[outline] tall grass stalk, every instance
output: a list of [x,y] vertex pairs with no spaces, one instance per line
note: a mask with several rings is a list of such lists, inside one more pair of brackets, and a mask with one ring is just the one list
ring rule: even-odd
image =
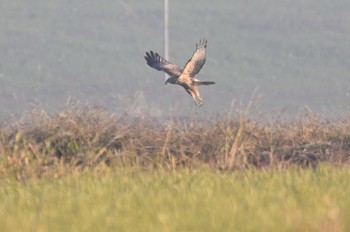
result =
[[87,170],[116,169],[124,168],[150,170],[160,168],[175,170],[179,168],[195,168],[200,167],[219,170],[233,170],[250,168],[265,169],[270,169],[275,167],[284,168],[291,166],[299,166],[316,168],[321,162],[336,166],[349,164],[350,150],[350,120],[329,121],[323,120],[315,114],[310,112],[293,120],[271,119],[258,118],[253,115],[251,103],[241,109],[236,107],[235,113],[230,113],[225,117],[219,116],[209,119],[187,118],[171,118],[163,119],[122,114],[121,115],[108,113],[103,108],[93,107],[70,106],[63,111],[53,115],[49,115],[40,110],[36,110],[19,120],[7,122],[0,126],[0,176],[16,175],[19,179],[34,176],[40,177],[48,175]]

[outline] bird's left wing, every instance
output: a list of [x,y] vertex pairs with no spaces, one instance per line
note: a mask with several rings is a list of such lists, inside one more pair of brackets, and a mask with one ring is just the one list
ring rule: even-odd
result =
[[145,58],[149,66],[160,71],[163,71],[172,77],[178,77],[181,75],[182,71],[183,70],[179,67],[171,63],[162,57],[157,54],[159,53],[155,53],[152,51],[148,52],[146,52],[146,54]]
[[206,55],[207,41],[205,40],[200,40],[198,44],[196,44],[196,50],[192,57],[186,64],[184,68],[183,72],[185,75],[193,78],[201,69],[204,65],[206,61]]

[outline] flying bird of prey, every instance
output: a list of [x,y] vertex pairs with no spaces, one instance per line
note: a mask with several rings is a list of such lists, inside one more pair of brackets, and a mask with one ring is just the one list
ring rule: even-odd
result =
[[216,83],[212,81],[201,81],[195,78],[195,75],[198,74],[201,69],[204,65],[206,60],[206,56],[207,40],[200,40],[198,44],[196,44],[196,50],[193,55],[191,59],[188,61],[183,69],[171,63],[152,51],[146,53],[145,58],[149,66],[157,70],[162,71],[166,73],[170,76],[164,83],[176,84],[181,86],[190,94],[194,101],[197,106],[203,105],[203,101],[198,90],[197,86],[202,85],[211,85]]

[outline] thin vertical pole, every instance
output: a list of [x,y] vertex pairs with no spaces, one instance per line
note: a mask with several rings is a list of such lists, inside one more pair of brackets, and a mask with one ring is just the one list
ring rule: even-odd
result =
[[[169,60],[169,32],[168,28],[169,20],[169,2],[168,0],[164,0],[164,58],[167,60]],[[167,73],[166,75],[165,73],[165,79],[169,78],[168,77]]]

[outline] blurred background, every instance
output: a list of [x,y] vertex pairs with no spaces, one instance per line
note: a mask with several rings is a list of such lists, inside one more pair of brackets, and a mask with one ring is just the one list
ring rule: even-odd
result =
[[164,74],[145,65],[144,52],[151,50],[164,54],[163,43],[163,0],[138,1],[134,0],[31,0],[1,0],[0,8],[0,119],[16,114],[21,114],[39,106],[49,112],[54,112],[64,108],[68,101],[107,107],[110,112],[144,114],[157,117],[192,114],[207,115],[220,115],[232,108],[232,101],[239,105],[249,101],[254,91],[261,97],[256,106],[263,114],[294,115],[307,106],[312,110],[326,116],[340,115],[349,112],[350,98],[350,2],[346,0],[233,0],[169,1],[169,49],[170,61],[182,67],[193,54],[196,42],[205,37],[208,41],[207,62],[199,74],[198,79],[215,81],[217,85],[200,87],[205,106],[197,109],[190,96],[180,86],[164,85]]

